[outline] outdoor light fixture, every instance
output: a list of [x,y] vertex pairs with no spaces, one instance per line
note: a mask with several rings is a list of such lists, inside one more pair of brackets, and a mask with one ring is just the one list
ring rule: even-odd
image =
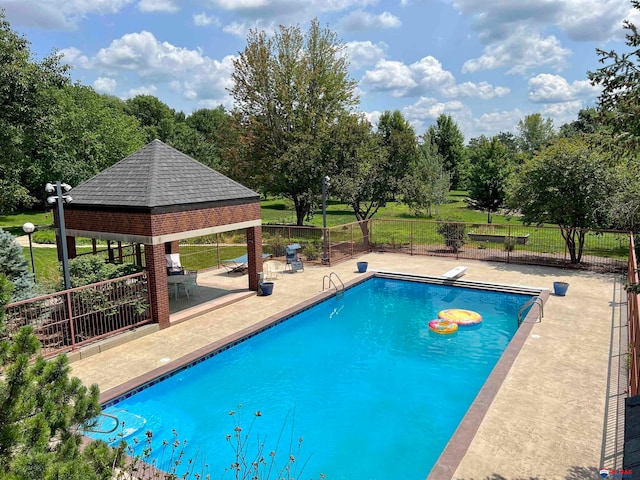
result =
[[322,264],[329,264],[328,249],[327,227],[326,216],[326,203],[327,187],[330,186],[330,177],[325,175],[322,179],[322,200],[323,222],[323,251]]
[[51,204],[57,203],[59,227],[59,233],[62,250],[62,266],[63,270],[64,286],[67,290],[71,288],[68,260],[68,254],[63,206],[64,203],[70,203],[73,198],[69,195],[64,195],[61,191],[68,192],[72,188],[70,185],[56,181],[55,185],[51,183],[47,183],[44,190],[48,193],[56,193],[56,195],[49,196],[46,203]]
[[34,258],[33,250],[32,245],[32,234],[35,230],[34,224],[30,222],[25,222],[22,227],[23,231],[28,235],[32,270],[35,283],[36,278],[36,274]]

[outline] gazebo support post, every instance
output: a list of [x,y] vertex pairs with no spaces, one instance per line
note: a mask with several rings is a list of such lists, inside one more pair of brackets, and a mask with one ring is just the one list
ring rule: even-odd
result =
[[155,321],[159,324],[160,329],[166,328],[170,326],[169,318],[170,314],[169,309],[169,301],[166,269],[165,244],[150,245],[146,244],[144,249],[148,279],[148,284],[151,307]]
[[258,273],[262,271],[262,233],[261,226],[254,227],[246,228],[247,249],[248,259],[248,272],[249,290],[258,291]]

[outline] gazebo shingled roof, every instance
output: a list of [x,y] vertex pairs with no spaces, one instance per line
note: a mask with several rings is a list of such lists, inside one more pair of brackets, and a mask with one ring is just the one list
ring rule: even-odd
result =
[[203,204],[259,199],[259,195],[251,190],[156,139],[141,149],[74,188],[70,193],[73,199],[71,208],[86,206],[115,209],[138,210],[157,212],[180,205],[182,210],[193,208],[201,208]]
[[150,299],[153,315],[162,328],[169,326],[169,311],[165,253],[179,252],[179,240],[234,230],[246,231],[248,261],[248,281],[250,290],[258,290],[257,273],[262,269],[262,244],[260,198],[258,194],[158,140],[154,140],[146,146],[71,190],[68,194],[74,199],[63,207],[70,258],[76,256],[75,237],[132,242],[145,245],[144,252],[150,290]]

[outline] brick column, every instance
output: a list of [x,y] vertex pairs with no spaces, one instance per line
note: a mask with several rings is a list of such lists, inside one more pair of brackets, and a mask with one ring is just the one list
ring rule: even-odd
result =
[[165,247],[163,243],[159,245],[145,245],[144,249],[151,305],[154,321],[158,323],[161,329],[165,328],[169,326],[169,303],[166,266]]
[[246,229],[248,261],[249,290],[258,291],[258,281],[257,274],[262,271],[262,233],[261,226],[251,227]]
[[[67,247],[68,259],[76,258],[77,254],[76,247],[76,241],[75,237],[70,236],[66,236]],[[62,261],[62,248],[61,237],[58,235],[56,235],[56,241],[58,261]]]
[[179,246],[180,242],[178,241],[173,241],[171,242],[167,242],[165,245],[165,252],[166,254],[179,253]]

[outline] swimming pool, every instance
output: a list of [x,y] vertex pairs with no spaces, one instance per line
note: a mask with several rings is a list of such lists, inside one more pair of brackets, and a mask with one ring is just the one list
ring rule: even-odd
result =
[[[318,478],[321,471],[330,479],[419,479],[427,475],[518,327],[517,312],[532,295],[511,294],[375,277],[346,291],[343,299],[331,298],[248,340],[123,399],[112,402],[105,410],[124,419],[129,441],[134,435],[142,439],[145,430],[152,430],[156,438],[172,440],[171,429],[177,429],[180,438],[188,440],[184,458],[205,458],[214,478],[235,459],[224,437],[235,432],[229,412],[242,402],[245,430],[253,420],[253,412],[260,411],[252,432],[267,437],[265,449],[273,450],[284,424],[286,437],[276,448],[288,456],[289,440],[304,436],[300,463],[310,455],[304,478]],[[484,316],[481,326],[464,328],[454,335],[437,335],[428,330],[427,324],[444,308],[464,308],[478,311]]]

